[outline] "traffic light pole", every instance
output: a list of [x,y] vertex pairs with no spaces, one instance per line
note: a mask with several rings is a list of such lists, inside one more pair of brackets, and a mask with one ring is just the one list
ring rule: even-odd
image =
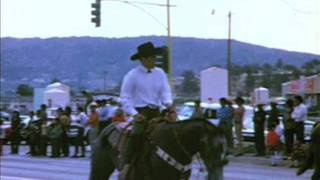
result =
[[92,20],[90,21],[94,23],[96,27],[100,27],[101,23],[101,0],[96,0],[96,2],[91,4],[91,6],[93,9],[91,12],[91,14],[94,16],[90,19]]
[[[170,0],[167,0],[167,2],[166,4],[154,3],[144,2],[136,1],[118,0],[98,0],[101,1],[115,1],[125,3],[133,6],[137,8],[153,18],[158,23],[162,26],[166,28],[167,32],[167,38],[168,56],[168,64],[169,68],[168,73],[168,77],[170,81],[171,86],[172,84],[172,65],[171,67],[172,61],[172,40],[171,35],[170,10],[171,7],[176,7],[176,5],[172,5],[170,4]],[[149,13],[147,11],[136,5],[134,4],[141,4],[146,5],[157,6],[166,7],[167,9],[167,27],[166,27],[155,17]]]

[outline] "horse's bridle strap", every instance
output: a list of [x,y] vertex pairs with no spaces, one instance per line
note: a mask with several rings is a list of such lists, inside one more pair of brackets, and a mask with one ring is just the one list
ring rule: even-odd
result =
[[168,154],[162,149],[160,147],[156,146],[156,153],[159,157],[170,165],[177,169],[179,171],[183,172],[183,173],[191,169],[191,164],[183,165]]

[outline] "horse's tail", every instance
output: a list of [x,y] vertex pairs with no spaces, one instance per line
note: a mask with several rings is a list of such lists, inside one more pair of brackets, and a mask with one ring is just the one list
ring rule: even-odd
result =
[[310,168],[314,165],[315,165],[315,173],[316,173],[320,174],[320,172],[316,172],[316,171],[320,171],[320,132],[320,125],[317,125],[313,130],[311,136],[311,141],[308,152],[307,157],[307,158],[301,167],[298,169],[296,174],[299,175],[303,174],[306,170]]

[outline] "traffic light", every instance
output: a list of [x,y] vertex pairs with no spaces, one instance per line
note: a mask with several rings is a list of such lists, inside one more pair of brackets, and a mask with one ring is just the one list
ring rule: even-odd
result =
[[93,9],[91,12],[91,14],[94,16],[91,18],[91,22],[95,23],[96,28],[97,27],[100,27],[101,21],[101,0],[96,0],[96,2],[91,4],[91,5]]
[[160,52],[157,56],[156,54],[155,60],[155,64],[156,66],[161,68],[168,74],[170,66],[169,68],[168,49],[168,47],[166,46],[162,46],[164,47],[160,47]]

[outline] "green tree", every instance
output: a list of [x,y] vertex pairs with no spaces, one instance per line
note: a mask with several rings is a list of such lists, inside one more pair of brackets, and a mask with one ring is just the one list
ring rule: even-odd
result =
[[267,63],[265,63],[262,67],[263,74],[266,75],[271,75],[273,71],[273,69],[272,65],[271,65]]
[[21,84],[17,87],[16,94],[19,94],[21,96],[32,96],[33,94],[33,87],[30,86],[26,84]]
[[242,74],[243,72],[244,74],[244,69],[243,71],[244,68],[242,66],[235,64],[231,64],[231,76],[238,76]]
[[61,82],[58,78],[57,78],[53,78],[51,81],[51,85],[52,83]]
[[283,65],[283,60],[280,58],[279,58],[276,64],[276,68],[278,69],[282,69],[284,64]]
[[313,60],[306,63],[302,66],[302,70],[306,76],[309,76],[315,74],[320,73],[320,60],[314,59]]
[[245,83],[246,91],[246,95],[250,95],[250,94],[253,90],[255,86],[255,79],[251,72],[249,73],[247,73],[247,75]]
[[182,94],[187,95],[198,95],[200,90],[199,83],[199,81],[195,76],[194,72],[191,70],[186,70],[188,71],[184,71],[182,75],[184,78],[184,79],[181,86]]

